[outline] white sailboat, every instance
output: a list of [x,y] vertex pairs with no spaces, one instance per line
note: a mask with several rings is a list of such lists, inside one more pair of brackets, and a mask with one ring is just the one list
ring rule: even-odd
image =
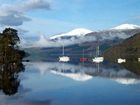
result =
[[104,61],[104,57],[99,56],[99,52],[100,54],[99,50],[99,46],[97,46],[96,51],[96,57],[91,60],[96,63],[100,63]]
[[126,59],[119,58],[118,57],[117,62],[121,64],[121,63],[125,63],[126,61]]
[[62,52],[62,56],[59,57],[59,62],[69,62],[70,61],[70,57],[66,56],[65,55],[64,50],[64,46],[63,44]]
[[138,58],[138,62],[140,62],[140,58]]

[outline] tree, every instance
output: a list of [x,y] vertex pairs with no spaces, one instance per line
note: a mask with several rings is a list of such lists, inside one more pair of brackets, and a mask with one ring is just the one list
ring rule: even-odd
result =
[[1,33],[0,34],[0,63],[4,63],[3,64],[5,63],[18,62],[22,60],[22,58],[26,55],[24,54],[23,56],[24,51],[19,50],[18,44],[20,43],[20,38],[19,38],[17,30],[16,30],[12,28],[7,28]]
[[2,36],[3,40],[5,41],[5,45],[8,46],[17,47],[17,45],[20,41],[19,36],[18,38],[17,30],[16,30],[12,28],[7,28],[3,31]]
[[15,94],[18,90],[18,89],[20,82],[18,79],[18,76],[19,72],[24,71],[24,67],[22,63],[22,60],[25,55],[25,52],[19,49],[18,44],[19,42],[20,44],[20,40],[18,36],[17,30],[16,30],[12,28],[7,28],[1,33],[0,34],[0,78],[1,76],[0,81],[0,90],[4,90],[2,91],[7,95],[11,95]]

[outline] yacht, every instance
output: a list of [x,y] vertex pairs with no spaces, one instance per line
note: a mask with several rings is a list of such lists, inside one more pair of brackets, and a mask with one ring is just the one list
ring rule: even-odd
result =
[[140,62],[140,58],[138,58],[138,62]]
[[99,56],[99,46],[97,46],[96,51],[96,57],[91,60],[96,63],[100,63],[104,61],[104,57]]
[[66,56],[65,57],[64,50],[64,46],[63,44],[62,52],[62,56],[59,57],[59,62],[69,62],[70,61],[70,57]]
[[91,60],[96,63],[100,63],[104,61],[104,57],[96,57]]
[[126,59],[119,58],[118,57],[117,62],[121,64],[121,63],[125,63],[126,61]]
[[61,56],[60,58],[59,56],[59,61],[62,62],[66,62],[70,61],[70,58],[67,56]]

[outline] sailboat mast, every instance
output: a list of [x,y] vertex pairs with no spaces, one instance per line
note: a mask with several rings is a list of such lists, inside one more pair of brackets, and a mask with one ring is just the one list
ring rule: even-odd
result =
[[82,57],[83,61],[83,66],[84,64],[84,58],[85,60],[84,55],[84,48],[83,50],[83,59]]
[[99,56],[100,52],[99,51],[99,38],[97,41],[96,53],[96,56]]
[[62,54],[64,57],[64,44],[62,50]]
[[96,49],[96,56],[99,56],[99,52],[100,54],[99,49],[99,44]]
[[83,59],[84,57],[84,48],[83,50]]

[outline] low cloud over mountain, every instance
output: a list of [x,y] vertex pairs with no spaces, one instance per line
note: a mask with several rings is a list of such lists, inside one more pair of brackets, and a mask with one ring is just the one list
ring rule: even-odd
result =
[[[140,26],[134,27],[131,26],[137,26],[135,25],[131,25],[127,24],[127,25],[127,27],[123,27],[121,26],[126,26],[126,25],[121,25],[116,27],[120,27],[119,29],[113,28],[108,30],[98,31],[92,31],[87,29],[81,28],[75,29],[69,32],[60,34],[59,35],[55,35],[49,38],[46,38],[45,35],[40,35],[40,38],[35,43],[35,41],[29,45],[31,46],[29,47],[58,47],[67,46],[71,45],[84,43],[89,42],[94,42],[101,41],[99,42],[105,41],[114,40],[118,39],[123,40],[130,37],[135,34],[139,32],[140,32],[140,28],[137,28]],[[26,47],[28,47],[27,44]]]

